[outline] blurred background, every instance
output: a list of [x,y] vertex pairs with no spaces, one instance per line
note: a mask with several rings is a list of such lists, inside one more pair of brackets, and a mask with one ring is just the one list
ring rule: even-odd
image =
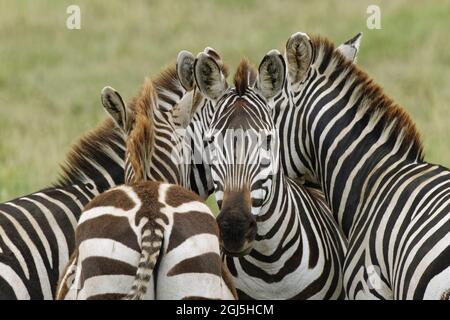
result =
[[[247,57],[257,65],[266,52],[273,48],[282,49],[285,42],[292,33],[299,31],[326,36],[338,44],[360,31],[364,34],[357,63],[385,88],[386,93],[407,109],[422,134],[428,161],[450,167],[450,1],[374,1],[275,1],[271,0],[193,1],[171,1],[27,0],[1,0],[0,20],[0,202],[35,191],[54,182],[66,153],[81,134],[97,125],[105,116],[100,101],[100,90],[106,85],[111,85],[120,91],[127,100],[137,93],[145,77],[155,75],[175,59],[181,48],[197,53],[207,46],[216,48],[233,71],[242,56]],[[67,7],[73,3],[81,7],[81,30],[66,29]],[[369,30],[366,25],[367,7],[373,3],[381,8],[381,30]]]

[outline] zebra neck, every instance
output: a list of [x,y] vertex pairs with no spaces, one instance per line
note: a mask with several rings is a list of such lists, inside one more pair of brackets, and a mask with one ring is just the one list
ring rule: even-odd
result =
[[177,132],[170,113],[158,110],[154,110],[153,114],[154,124],[154,147],[149,160],[150,164],[148,176],[153,180],[180,185],[184,187],[188,187],[189,182],[187,178],[187,170],[188,164],[185,158],[186,153],[185,142],[182,136]]
[[[155,180],[180,185],[190,189],[190,181],[189,177],[191,160],[191,154],[186,150],[189,150],[185,136],[187,126],[189,125],[196,106],[195,90],[188,92],[184,89],[179,81],[175,68],[169,68],[168,71],[163,73],[160,78],[154,79],[156,91],[158,95],[158,109],[153,111],[153,115],[155,131],[155,146],[151,161],[151,172],[150,176]],[[167,113],[161,110],[172,110]]]
[[190,189],[200,195],[201,198],[206,200],[214,191],[214,187],[211,174],[210,161],[210,156],[208,152],[204,147],[204,137],[213,117],[215,109],[213,103],[210,101],[204,101],[201,106],[197,108],[193,117],[186,130],[186,141],[190,151],[190,154],[185,156],[189,158],[189,165],[186,171],[189,176]]
[[318,105],[313,103],[314,107],[307,112],[308,116],[305,123],[307,130],[305,141],[309,141],[304,149],[309,151],[308,159],[311,164],[312,175],[321,185],[327,201],[337,222],[348,236],[358,210],[358,203],[364,200],[364,194],[368,192],[369,181],[375,176],[379,175],[386,163],[413,163],[419,160],[415,141],[405,141],[404,135],[394,131],[395,122],[389,123],[390,119],[382,113],[367,112],[369,107],[363,104],[361,99],[349,94],[330,104]]
[[62,173],[59,180],[51,186],[58,188],[75,185],[93,184],[98,191],[102,192],[112,187],[124,183],[125,138],[121,130],[117,128],[111,120],[108,119],[99,126],[79,139],[67,156],[65,163],[62,167]]
[[[286,232],[289,228],[300,225],[300,220],[296,210],[294,208],[292,188],[292,181],[281,172],[274,177],[274,184],[268,200],[262,207],[260,213],[257,218],[258,231],[254,248],[261,254],[274,257],[273,253],[280,248],[287,239],[286,237],[292,237],[292,234],[287,235]],[[295,236],[301,239],[301,233]]]

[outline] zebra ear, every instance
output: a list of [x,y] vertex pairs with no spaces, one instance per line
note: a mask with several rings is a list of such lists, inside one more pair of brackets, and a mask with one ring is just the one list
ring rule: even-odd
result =
[[208,98],[212,100],[216,100],[222,96],[225,91],[227,87],[226,80],[224,75],[221,70],[221,69],[215,58],[204,52],[200,52],[197,57],[194,64],[194,77],[197,85],[201,92]]
[[359,50],[360,44],[362,37],[362,32],[359,32],[359,33],[339,46],[338,46],[336,50],[341,52],[346,58],[354,62],[356,62],[357,58],[357,54]]
[[313,49],[311,41],[308,35],[304,33],[298,32],[291,36],[288,40],[286,44],[285,56],[288,66],[289,76],[292,83],[300,82],[304,80],[307,74],[311,64],[313,55]]
[[220,67],[221,61],[222,61],[220,56],[218,52],[214,49],[210,47],[206,47],[203,52],[213,58],[219,65]]
[[129,113],[129,109],[127,108],[126,104],[120,94],[116,90],[111,87],[107,86],[102,89],[101,94],[101,99],[103,106],[106,111],[112,118],[116,124],[122,131],[126,133]]
[[187,91],[191,91],[194,87],[194,75],[193,68],[195,60],[194,55],[190,52],[183,50],[178,53],[176,66],[177,74],[181,84]]
[[225,79],[227,78],[228,74],[228,68],[224,63],[219,53],[214,49],[210,47],[206,47],[203,52],[209,56],[214,59],[219,66],[222,74],[223,74]]
[[270,99],[279,93],[283,88],[286,77],[286,66],[284,58],[278,50],[272,50],[266,54],[259,66],[258,71],[258,77],[256,85],[259,91],[266,99]]

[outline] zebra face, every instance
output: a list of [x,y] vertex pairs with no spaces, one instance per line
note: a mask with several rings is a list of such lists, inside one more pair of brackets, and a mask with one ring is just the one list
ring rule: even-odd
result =
[[246,61],[242,61],[235,76],[235,88],[229,89],[222,83],[222,79],[218,73],[219,68],[213,60],[203,55],[197,57],[194,74],[198,86],[205,95],[215,102],[215,112],[205,138],[211,166],[211,174],[218,203],[221,210],[217,219],[221,235],[224,252],[229,255],[245,255],[251,251],[257,232],[257,218],[265,204],[270,198],[278,168],[279,158],[278,135],[272,120],[270,99],[281,91],[284,83],[286,69],[283,58],[277,51],[270,51],[260,64],[258,77],[254,70]]
[[248,193],[251,198],[249,211],[254,216],[258,215],[260,209],[268,195],[272,185],[273,174],[277,172],[279,151],[277,143],[277,133],[272,121],[270,111],[265,102],[253,89],[247,89],[247,94],[239,96],[233,88],[216,107],[216,112],[212,121],[210,129],[205,138],[211,162],[211,172],[218,201],[221,206],[226,192],[241,192]]
[[211,172],[215,191],[216,199],[221,210],[217,219],[221,233],[224,251],[230,255],[240,255],[249,253],[257,232],[256,219],[262,208],[269,198],[272,188],[274,175],[277,171],[279,150],[276,141],[277,134],[272,121],[270,110],[263,99],[250,87],[244,95],[239,95],[234,88],[219,102],[209,131],[206,136],[207,148],[210,154]]

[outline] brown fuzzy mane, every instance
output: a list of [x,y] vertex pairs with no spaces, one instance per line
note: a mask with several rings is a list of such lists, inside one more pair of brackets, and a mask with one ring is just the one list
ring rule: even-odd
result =
[[[155,135],[153,113],[157,97],[151,80],[147,79],[144,84],[140,94],[135,100],[135,119],[134,126],[130,133],[126,142],[128,158],[135,174],[133,182],[138,182],[146,180],[146,169],[151,159],[151,156],[153,152]],[[168,81],[168,78],[164,78],[163,81]]]
[[246,89],[254,85],[256,78],[256,71],[254,67],[249,63],[247,59],[242,59],[238,67],[234,77],[234,84],[237,92],[240,97],[245,94]]
[[326,39],[315,35],[311,39],[314,50],[313,64],[319,68],[319,72],[323,72],[330,64],[334,64],[333,72],[339,73],[344,72],[348,74],[349,79],[359,86],[360,94],[369,105],[368,112],[375,114],[380,111],[383,117],[382,121],[388,125],[394,122],[393,133],[398,135],[404,134],[404,144],[412,144],[412,149],[419,160],[423,160],[423,147],[420,135],[413,121],[407,112],[384,93],[382,88],[372,80],[368,74],[362,70],[355,64],[345,58],[335,47],[333,43]]
[[[101,166],[107,165],[113,161],[105,152],[105,147],[115,150],[121,159],[125,159],[125,152],[117,145],[125,147],[126,145],[125,137],[121,129],[116,126],[112,119],[107,118],[95,128],[83,135],[71,148],[67,155],[65,160],[61,166],[61,172],[57,182],[52,185],[54,187],[62,187],[73,184],[80,183],[86,183],[84,175],[91,177],[99,174],[89,163],[90,161],[97,163]],[[144,127],[144,118],[147,117],[147,122],[153,118],[151,112],[144,116],[142,111],[146,108],[151,110],[151,99],[150,91],[153,92],[153,87],[149,87],[150,80],[145,80],[143,88],[138,96],[133,98],[127,105],[133,112],[139,105],[140,111],[139,129],[135,134],[144,135],[143,131],[150,136],[153,134],[153,121]],[[164,69],[153,81],[156,88],[162,99],[167,98],[163,91],[166,90],[176,92],[181,91],[175,64],[172,64]],[[124,172],[123,171],[123,164],[121,171],[116,163],[113,163],[115,173],[118,183],[123,183]],[[135,147],[138,147],[142,141],[137,141]],[[149,147],[151,152],[152,143]],[[133,118],[129,121],[134,122]]]
[[90,162],[105,164],[112,164],[116,170],[118,175],[121,174],[117,163],[106,154],[105,148],[113,149],[117,152],[119,157],[121,152],[124,159],[124,151],[119,148],[118,145],[126,145],[122,131],[113,123],[112,119],[105,119],[102,123],[92,130],[82,136],[72,147],[68,153],[66,159],[61,166],[61,172],[57,182],[53,184],[53,187],[62,187],[73,184],[80,183],[86,183],[83,173],[87,176],[91,176],[97,174],[96,169],[91,166]]
[[[158,98],[163,100],[168,98],[163,91],[175,92],[183,95],[185,91],[182,87],[178,78],[176,68],[176,64],[173,63],[165,68],[160,74],[152,79],[152,81],[158,95]],[[150,92],[145,91],[141,91],[137,98],[141,98],[143,94],[147,94]],[[146,86],[149,80],[145,79],[144,87]]]
[[140,93],[133,100],[135,117],[133,129],[131,131],[126,142],[128,159],[135,174],[133,183],[147,180],[147,169],[151,162],[155,141],[155,126],[153,113],[159,102],[163,101],[171,105],[174,105],[173,97],[166,95],[167,91],[177,95],[180,99],[185,94],[185,90],[182,86],[178,78],[175,63],[164,69],[160,74],[151,80],[146,79]]

